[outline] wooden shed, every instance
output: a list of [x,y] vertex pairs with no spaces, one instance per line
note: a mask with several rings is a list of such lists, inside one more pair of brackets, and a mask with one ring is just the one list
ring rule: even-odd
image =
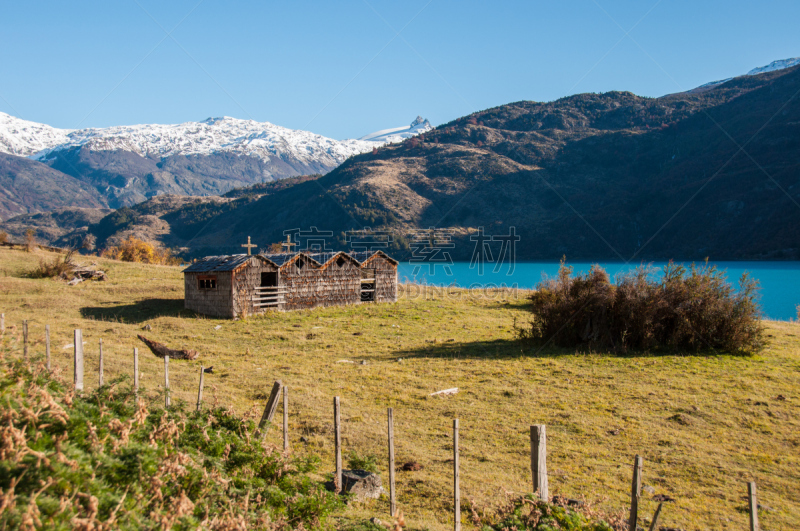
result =
[[321,253],[296,252],[273,254],[217,256],[207,257],[185,269],[185,308],[207,315],[231,318],[260,313],[268,309],[284,311],[326,306],[378,302],[397,302],[397,261],[380,251],[350,253],[341,252]]

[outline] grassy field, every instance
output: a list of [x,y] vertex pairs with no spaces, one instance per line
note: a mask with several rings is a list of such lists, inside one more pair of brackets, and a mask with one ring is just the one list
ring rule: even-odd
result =
[[[290,427],[293,452],[316,453],[333,468],[332,398],[341,396],[345,454],[377,455],[382,478],[387,482],[385,408],[394,407],[398,465],[412,460],[424,465],[422,471],[397,473],[398,499],[410,528],[451,529],[451,419],[460,418],[462,500],[473,502],[478,514],[505,500],[508,492],[529,492],[529,425],[547,424],[550,492],[585,499],[609,513],[627,510],[633,455],[644,456],[643,484],[676,499],[662,511],[662,524],[685,529],[746,529],[745,481],[758,482],[763,530],[800,528],[800,324],[767,321],[770,347],[756,356],[703,355],[637,355],[579,354],[556,349],[539,350],[515,341],[513,323],[527,320],[523,293],[505,292],[488,294],[430,291],[406,285],[399,303],[333,308],[260,316],[238,321],[203,318],[183,309],[183,282],[180,268],[120,263],[98,259],[111,280],[68,286],[64,282],[23,278],[40,257],[55,256],[0,249],[0,311],[6,315],[6,334],[21,336],[21,320],[28,319],[33,352],[44,352],[44,324],[51,324],[53,363],[69,377],[72,370],[72,329],[81,327],[85,341],[87,386],[97,386],[97,341],[103,338],[106,375],[132,372],[132,347],[139,347],[142,385],[155,392],[163,383],[163,363],[135,338],[147,324],[153,329],[143,334],[174,348],[194,348],[201,352],[199,360],[170,362],[172,398],[195,401],[199,366],[214,365],[214,374],[206,376],[205,400],[231,406],[242,415],[259,415],[272,382],[280,378],[290,389]],[[339,518],[342,523],[374,516],[389,521],[387,501],[352,506]],[[448,398],[429,397],[433,391],[458,387],[460,393]],[[642,514],[650,516],[657,505],[645,492]],[[279,445],[280,429],[273,429],[268,437]],[[473,528],[465,511],[465,526]]]

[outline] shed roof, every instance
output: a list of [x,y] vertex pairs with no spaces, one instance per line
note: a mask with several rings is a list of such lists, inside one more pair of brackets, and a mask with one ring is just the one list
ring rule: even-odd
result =
[[239,255],[215,256],[206,257],[191,265],[182,272],[187,273],[197,273],[226,272],[233,271],[245,263],[251,258],[255,258],[256,256],[240,254]]
[[398,265],[399,262],[380,250],[373,251],[363,251],[353,252],[347,253],[352,257],[362,264],[371,258],[375,256],[381,256],[387,260],[394,265]]
[[320,266],[321,262],[316,257],[317,255],[308,253],[304,251],[298,251],[300,252],[286,253],[264,254],[258,255],[259,257],[271,262],[278,267],[282,267],[291,262],[297,257],[302,256]]
[[251,258],[256,258],[273,263],[276,267],[282,267],[301,254],[314,262],[319,266],[328,262],[337,255],[342,254],[349,256],[361,265],[374,256],[379,255],[385,258],[396,266],[398,262],[381,251],[376,251],[362,251],[346,253],[342,252],[309,253],[303,251],[288,253],[276,253],[253,255],[240,254],[234,255],[212,256],[206,257],[191,265],[182,272],[187,273],[198,273],[227,272],[235,270],[244,264]]

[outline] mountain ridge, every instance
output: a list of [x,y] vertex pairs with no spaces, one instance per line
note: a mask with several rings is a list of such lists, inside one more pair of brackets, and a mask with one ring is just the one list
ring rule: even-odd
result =
[[[503,105],[454,120],[420,136],[354,157],[314,182],[303,182],[222,212],[192,237],[190,252],[194,255],[239,251],[233,244],[249,236],[263,246],[284,239],[283,229],[315,227],[333,232],[332,246],[346,248],[345,233],[367,227],[385,230],[396,236],[393,251],[400,257],[413,255],[412,234],[433,227],[448,229],[454,247],[447,252],[455,259],[470,260],[480,227],[489,235],[508,235],[513,228],[521,238],[516,248],[517,259],[609,259],[613,260],[794,259],[800,258],[800,188],[796,176],[800,166],[800,101],[792,97],[800,88],[800,66],[753,76],[741,77],[704,92],[645,98],[626,92],[575,95],[546,103],[524,101]],[[747,142],[748,151],[771,176],[766,176],[738,147]]]
[[[232,189],[294,176],[329,172],[351,156],[418,134],[409,127],[405,134],[368,141],[356,140],[337,141],[311,132],[287,129],[270,123],[222,117],[171,125],[151,124],[75,130],[59,129],[0,113],[0,154],[4,154],[7,184],[0,200],[0,218],[66,206],[59,196],[72,195],[77,202],[75,206],[116,208],[132,205],[161,194],[198,195],[220,195]],[[14,181],[12,168],[24,168],[46,177],[40,179],[39,193],[32,194]],[[40,163],[62,174],[61,178],[36,164]],[[422,120],[427,126],[416,127],[419,131],[431,129],[428,121]],[[29,162],[17,161],[12,163],[10,157],[26,158]]]
[[800,99],[794,97],[800,88],[800,66],[736,78],[705,90],[648,98],[625,92],[573,95],[551,102],[518,101],[464,116],[415,137],[352,157],[328,174],[299,179],[280,187],[256,185],[228,196],[230,200],[177,205],[159,197],[107,216],[87,230],[108,241],[140,230],[190,257],[236,252],[249,235],[262,247],[285,239],[284,230],[316,228],[331,231],[333,248],[347,248],[347,233],[367,227],[389,232],[394,238],[390,251],[400,258],[414,255],[413,236],[432,227],[448,230],[453,259],[471,259],[478,235],[503,236],[514,231],[521,238],[516,248],[517,259],[576,259],[605,260],[800,259],[800,157]]

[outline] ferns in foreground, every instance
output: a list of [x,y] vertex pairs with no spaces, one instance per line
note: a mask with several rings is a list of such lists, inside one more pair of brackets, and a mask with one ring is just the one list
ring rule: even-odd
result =
[[613,531],[627,528],[622,517],[618,515],[603,515],[592,510],[590,506],[586,505],[578,510],[555,503],[547,503],[530,494],[513,499],[495,515],[496,522],[483,525],[482,531],[507,531],[511,530],[524,531]]
[[253,436],[254,422],[239,419],[226,409],[190,413],[181,404],[170,409],[150,408],[144,397],[137,400],[123,377],[94,392],[75,395],[68,385],[49,374],[42,364],[10,359],[7,348],[0,350],[0,527],[10,529],[171,529],[289,529],[318,527],[342,502],[307,475],[315,466],[314,459],[294,459]]

